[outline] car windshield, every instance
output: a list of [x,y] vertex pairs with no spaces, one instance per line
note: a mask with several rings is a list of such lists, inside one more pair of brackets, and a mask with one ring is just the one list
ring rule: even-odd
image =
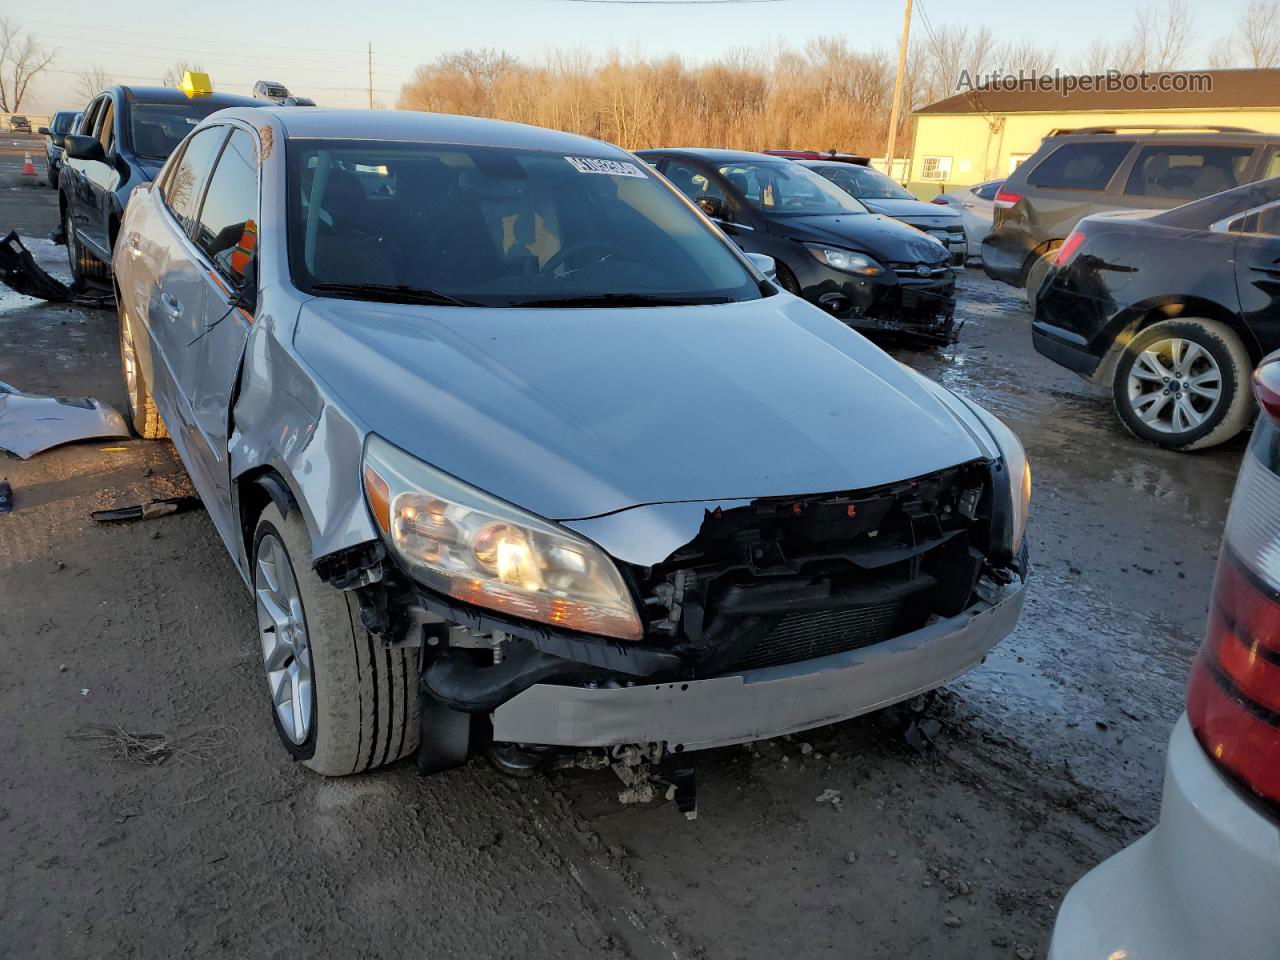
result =
[[288,142],[288,239],[291,272],[296,285],[307,292],[354,298],[498,306],[579,305],[619,306],[718,303],[760,298],[763,293],[754,276],[726,242],[644,166],[625,159],[493,147],[340,141],[292,140]]
[[790,160],[768,161],[750,160],[720,165],[718,170],[752,207],[771,215],[855,214],[868,212],[856,199],[812,171]]
[[53,134],[66,134],[71,128],[74,119],[76,115],[74,112],[58,112],[53,118],[50,129]]
[[130,105],[131,129],[131,139],[134,152],[141,157],[163,161],[199,122],[210,114],[226,107],[226,103],[213,102],[205,100],[193,100],[186,103],[157,103],[135,102]]
[[917,198],[888,176],[872,168],[859,165],[845,164],[826,164],[814,169],[823,176],[834,183],[854,197],[864,200],[892,199],[897,200],[913,200]]

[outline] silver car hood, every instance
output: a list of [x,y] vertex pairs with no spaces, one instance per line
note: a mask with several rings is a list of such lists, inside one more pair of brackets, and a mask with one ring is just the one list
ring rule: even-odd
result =
[[296,352],[358,423],[439,469],[541,516],[559,520],[590,518],[644,504],[742,499],[857,489],[912,477],[986,455],[971,429],[950,411],[944,392],[813,306],[786,294],[749,302],[684,308],[538,309],[454,308],[312,299],[302,307],[294,338]]

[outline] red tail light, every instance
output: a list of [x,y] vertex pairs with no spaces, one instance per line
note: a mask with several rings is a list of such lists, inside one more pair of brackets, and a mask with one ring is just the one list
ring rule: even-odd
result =
[[1075,255],[1085,240],[1084,234],[1077,229],[1072,231],[1058,250],[1054,260],[1054,265],[1059,267],[1068,263]]
[[1266,380],[1280,381],[1280,362],[1261,365],[1256,375],[1258,400],[1265,411],[1244,458],[1235,489],[1213,591],[1206,637],[1194,664],[1187,696],[1187,713],[1196,738],[1212,760],[1225,774],[1280,811],[1280,474],[1280,454],[1276,453],[1280,431],[1277,415],[1268,403]]
[[944,200],[940,195],[933,198],[928,202],[935,204],[944,205],[944,206],[948,205],[946,200]]
[[993,200],[995,206],[1006,208],[1010,208],[1014,206],[1022,200],[1022,196],[1018,194],[1010,192],[1001,186],[997,191]]

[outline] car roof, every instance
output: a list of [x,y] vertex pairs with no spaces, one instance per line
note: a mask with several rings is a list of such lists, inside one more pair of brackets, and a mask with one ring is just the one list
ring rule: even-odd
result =
[[637,151],[637,155],[642,156],[653,154],[660,154],[670,156],[683,156],[715,162],[720,161],[766,161],[778,163],[790,163],[803,162],[765,153],[712,148],[658,148]]
[[1189,130],[1185,131],[1165,130],[1161,132],[1143,132],[1143,128],[1128,130],[1121,128],[1111,132],[1064,132],[1047,136],[1041,145],[1046,146],[1067,142],[1103,142],[1111,140],[1154,142],[1194,142],[1231,142],[1264,143],[1280,140],[1280,135],[1249,130],[1219,131]]
[[486,118],[408,111],[330,109],[313,107],[280,106],[255,99],[252,111],[222,111],[220,117],[236,116],[250,123],[258,123],[263,114],[273,115],[289,139],[333,139],[441,143],[471,146],[504,146],[626,159],[629,155],[618,147],[588,137],[522,124]]
[[173,87],[155,86],[116,85],[106,89],[130,101],[149,103],[170,103],[179,104],[196,101],[209,102],[231,106],[250,106],[260,102],[248,97],[218,92],[189,98],[183,91]]

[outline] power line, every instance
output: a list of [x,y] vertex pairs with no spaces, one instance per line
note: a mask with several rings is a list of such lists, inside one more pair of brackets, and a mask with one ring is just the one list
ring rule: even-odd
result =
[[547,2],[594,4],[605,6],[613,5],[656,6],[678,5],[683,6],[708,6],[792,2],[794,0],[547,0]]

